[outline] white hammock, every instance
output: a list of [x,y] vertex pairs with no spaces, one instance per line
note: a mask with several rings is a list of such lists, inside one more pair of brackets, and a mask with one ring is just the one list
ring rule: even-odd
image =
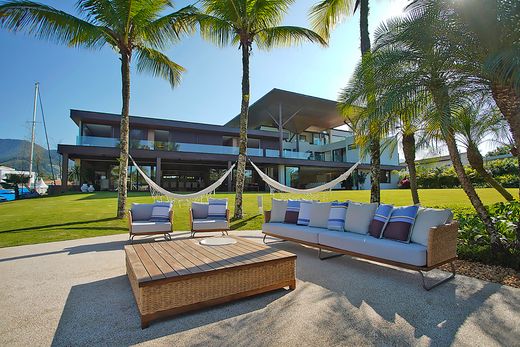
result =
[[230,173],[231,173],[235,166],[234,164],[215,182],[209,186],[200,191],[194,193],[186,194],[178,194],[170,192],[165,189],[161,187],[145,174],[135,162],[131,156],[129,156],[133,164],[137,170],[144,179],[148,184],[152,195],[155,199],[162,196],[167,197],[169,201],[174,200],[194,200],[202,197],[202,196],[210,194],[216,190],[225,180]]
[[276,190],[283,192],[295,194],[312,194],[322,192],[331,189],[339,183],[347,179],[357,167],[361,162],[360,160],[351,167],[351,168],[335,179],[329,182],[319,186],[307,189],[298,189],[294,188],[284,185],[273,179],[260,170],[250,159],[251,166],[252,165],[263,180],[271,187]]

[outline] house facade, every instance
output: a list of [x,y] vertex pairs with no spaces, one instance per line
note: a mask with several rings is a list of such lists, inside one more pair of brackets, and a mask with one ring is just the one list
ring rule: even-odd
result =
[[[247,157],[271,177],[286,185],[299,188],[308,188],[325,183],[337,177],[360,159],[360,150],[356,147],[352,132],[339,129],[345,122],[336,109],[336,102],[277,89],[274,89],[250,106]],[[208,124],[130,116],[130,153],[139,166],[152,178],[164,188],[173,191],[197,191],[213,183],[237,160],[239,136],[239,115],[224,125]],[[80,166],[80,183],[93,184],[97,190],[112,190],[117,187],[120,125],[120,115],[78,110],[71,110],[71,118],[78,126],[76,145],[58,144],[58,152],[63,156],[62,167],[64,189],[67,182],[66,176],[70,159]],[[397,186],[397,176],[392,174],[392,170],[400,170],[398,153],[387,148],[382,152],[382,188],[393,188]],[[371,158],[362,158],[362,162],[351,179],[335,188],[340,189],[368,189],[370,185],[369,164]],[[269,191],[267,187],[250,165],[246,169],[246,191]],[[136,171],[135,167],[129,165],[129,190],[147,190],[148,186]],[[219,189],[223,191],[232,191],[234,187],[234,173]]]

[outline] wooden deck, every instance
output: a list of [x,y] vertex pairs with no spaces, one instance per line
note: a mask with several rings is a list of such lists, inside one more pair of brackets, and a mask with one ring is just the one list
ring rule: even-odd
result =
[[296,255],[236,237],[237,243],[232,245],[214,246],[202,246],[197,239],[181,239],[169,241],[125,245],[127,273],[140,311],[142,326],[146,327],[152,320],[178,313],[201,308],[284,287],[295,288],[295,265]]

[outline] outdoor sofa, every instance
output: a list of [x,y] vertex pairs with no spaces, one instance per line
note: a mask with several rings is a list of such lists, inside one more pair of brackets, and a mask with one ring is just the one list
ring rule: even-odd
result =
[[[343,210],[336,208],[336,216],[334,217],[329,203],[328,222],[326,217],[327,211],[325,203],[312,202],[309,209],[311,215],[309,223],[309,215],[302,217],[303,210],[296,211],[289,206],[283,212],[283,205],[273,199],[273,210],[264,212],[265,222],[262,226],[265,244],[268,236],[317,248],[319,256],[322,260],[341,255],[348,255],[420,272],[424,289],[429,290],[455,277],[455,268],[452,262],[457,258],[456,250],[458,222],[452,220],[453,216],[451,211],[419,208],[407,238],[399,241],[394,239],[385,238],[384,229],[391,228],[390,219],[391,211],[386,220],[379,214],[375,214],[381,210],[377,205],[348,202],[343,204]],[[451,264],[452,275],[429,286],[426,282],[424,273],[447,263]],[[401,228],[403,219],[395,218],[396,222],[392,229]],[[373,232],[375,227],[381,229],[379,236]],[[334,254],[323,255],[323,250],[334,252]],[[330,230],[331,223],[336,224],[334,230]],[[277,215],[276,220],[272,220],[273,213]],[[313,207],[322,211],[313,211]],[[305,222],[311,225],[300,225]],[[312,223],[313,218],[319,220]],[[309,205],[307,200],[305,207]],[[285,212],[285,217],[281,216]],[[391,206],[387,208],[392,210]]]
[[172,205],[166,202],[157,202],[150,204],[143,204],[133,203],[131,208],[128,212],[129,234],[129,240],[133,241],[134,237],[140,235],[155,235],[160,234],[164,235],[165,239],[171,239],[170,231],[172,233],[174,215]]

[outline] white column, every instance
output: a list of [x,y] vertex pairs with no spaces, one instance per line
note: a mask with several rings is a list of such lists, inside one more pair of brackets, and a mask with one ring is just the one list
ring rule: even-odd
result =
[[284,185],[285,185],[285,166],[280,164],[279,166],[278,164],[278,182]]

